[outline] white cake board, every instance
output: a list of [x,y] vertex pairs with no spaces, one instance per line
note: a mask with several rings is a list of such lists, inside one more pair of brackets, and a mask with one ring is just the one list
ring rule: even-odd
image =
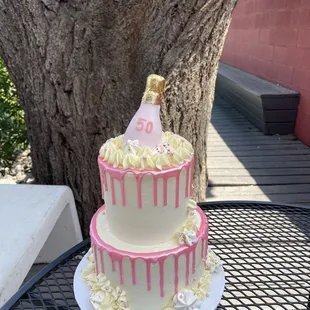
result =
[[[87,258],[89,254],[87,253],[82,259],[77,267],[74,275],[74,279],[73,286],[75,298],[81,310],[94,310],[90,302],[90,292],[86,282],[84,282],[81,276],[83,269],[87,266],[87,262],[88,262]],[[212,273],[212,279],[210,292],[208,297],[206,297],[204,302],[200,309],[201,310],[215,310],[219,304],[221,300],[224,291],[225,281],[225,275],[223,267],[221,266],[218,273]]]

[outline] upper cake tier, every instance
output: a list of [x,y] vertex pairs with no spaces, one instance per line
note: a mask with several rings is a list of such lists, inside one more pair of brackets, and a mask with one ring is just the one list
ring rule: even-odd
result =
[[146,146],[140,147],[138,141],[130,141],[123,143],[123,135],[109,140],[101,147],[98,159],[101,180],[102,196],[105,200],[106,214],[110,231],[120,240],[138,245],[155,245],[170,240],[183,225],[187,217],[187,208],[192,192],[193,163],[194,159],[192,146],[187,140],[175,134],[167,132],[162,135],[162,143],[153,148]]

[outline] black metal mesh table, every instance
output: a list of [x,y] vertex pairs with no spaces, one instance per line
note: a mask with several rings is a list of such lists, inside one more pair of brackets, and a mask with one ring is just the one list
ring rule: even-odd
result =
[[[201,203],[200,205],[208,215],[210,225],[209,244],[223,261],[226,275],[226,283],[224,295],[218,309],[276,309],[310,309],[309,295],[310,291],[310,207],[282,205],[269,203],[247,202],[224,202],[222,203]],[[20,289],[2,309],[79,309],[75,301],[72,287],[74,272],[79,262],[89,247],[89,240],[84,241],[64,254],[53,263],[49,265]]]

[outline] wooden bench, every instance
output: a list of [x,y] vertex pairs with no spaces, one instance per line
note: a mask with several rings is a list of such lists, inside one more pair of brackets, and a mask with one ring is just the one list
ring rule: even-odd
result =
[[299,93],[259,78],[253,75],[227,65],[220,63],[216,83],[216,94],[228,101],[238,109],[244,116],[264,133],[268,135],[277,134],[289,134],[294,132],[295,123],[299,101]]

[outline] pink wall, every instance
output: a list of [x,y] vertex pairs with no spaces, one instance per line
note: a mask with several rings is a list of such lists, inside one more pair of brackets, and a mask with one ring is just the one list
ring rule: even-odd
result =
[[296,126],[295,131],[297,136],[306,144],[310,145],[310,0],[240,0],[234,12],[234,13],[225,44],[221,61],[265,79],[282,85],[288,88],[300,91],[301,97]]

